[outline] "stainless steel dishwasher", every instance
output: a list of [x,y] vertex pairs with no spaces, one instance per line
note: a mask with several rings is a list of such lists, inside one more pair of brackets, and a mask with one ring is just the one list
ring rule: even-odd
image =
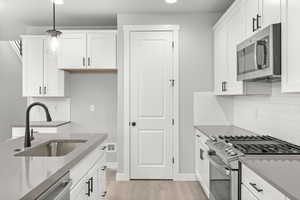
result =
[[65,175],[61,178],[47,190],[42,194],[35,200],[70,200],[70,190],[72,183],[72,182],[69,177],[70,177],[68,172],[66,175]]

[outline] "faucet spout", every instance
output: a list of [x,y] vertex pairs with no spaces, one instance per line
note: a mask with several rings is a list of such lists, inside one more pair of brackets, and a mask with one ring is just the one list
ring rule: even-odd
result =
[[38,102],[35,102],[28,106],[27,110],[26,111],[26,124],[25,133],[24,146],[25,148],[30,147],[31,147],[31,143],[30,126],[30,112],[33,107],[38,106],[42,107],[44,109],[46,116],[47,123],[48,122],[52,121],[52,119],[50,115],[49,111],[46,105]]

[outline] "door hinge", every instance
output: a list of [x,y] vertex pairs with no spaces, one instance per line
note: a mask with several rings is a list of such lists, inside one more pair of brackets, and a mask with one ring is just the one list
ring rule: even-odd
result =
[[172,120],[172,125],[176,124],[175,123],[175,120],[173,118]]
[[172,164],[175,164],[175,160],[173,156],[172,159]]
[[170,81],[172,87],[176,86],[175,85],[175,81],[176,80],[172,79]]
[[172,42],[172,48],[176,47],[175,46],[175,44],[173,40]]

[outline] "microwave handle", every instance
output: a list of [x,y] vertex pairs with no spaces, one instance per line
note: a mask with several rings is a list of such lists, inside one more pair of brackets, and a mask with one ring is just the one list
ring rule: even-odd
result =
[[[265,66],[267,65],[267,49],[266,42],[262,40],[258,41],[255,44],[255,64],[257,69],[261,69]],[[263,58],[263,64],[261,65],[260,66],[257,60],[257,50],[258,46],[263,46],[264,51]]]

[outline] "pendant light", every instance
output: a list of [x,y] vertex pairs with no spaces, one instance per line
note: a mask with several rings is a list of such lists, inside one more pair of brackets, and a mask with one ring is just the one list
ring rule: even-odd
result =
[[[58,0],[52,0],[53,12],[53,29],[48,30],[46,31],[49,37],[49,43],[51,51],[55,53],[57,50],[59,46],[59,36],[63,33],[60,31],[56,30],[56,14],[55,16],[56,12],[56,1]],[[63,1],[58,1],[61,2]]]

